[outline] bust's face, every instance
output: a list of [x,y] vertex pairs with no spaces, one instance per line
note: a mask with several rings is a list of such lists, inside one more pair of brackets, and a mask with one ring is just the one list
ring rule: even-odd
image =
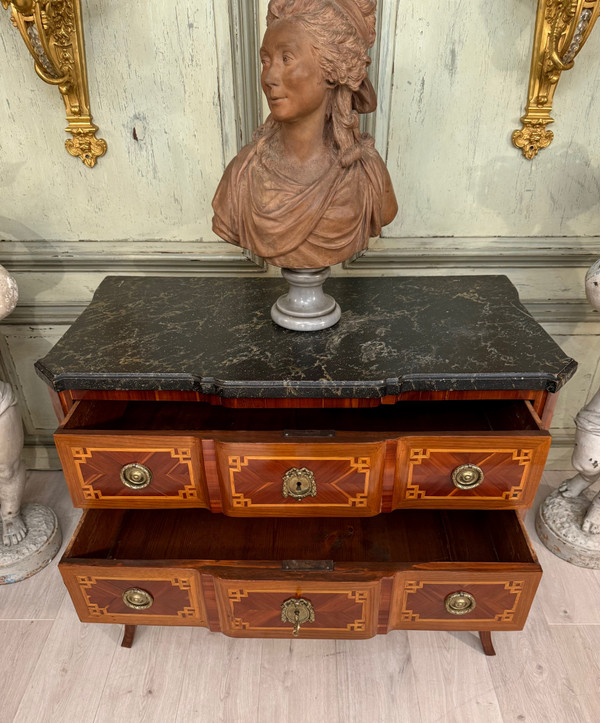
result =
[[267,29],[260,52],[262,66],[261,83],[273,118],[280,122],[295,122],[325,109],[328,89],[314,54],[309,37],[304,29],[299,24],[289,20],[282,20],[274,23]]

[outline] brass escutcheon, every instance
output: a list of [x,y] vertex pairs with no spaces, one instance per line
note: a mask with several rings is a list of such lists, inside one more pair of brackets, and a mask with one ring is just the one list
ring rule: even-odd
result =
[[473,595],[464,591],[458,591],[447,596],[444,601],[446,610],[453,615],[464,615],[473,611],[476,606],[476,601]]
[[132,588],[123,592],[122,599],[125,605],[135,610],[144,610],[150,608],[154,602],[152,595],[148,592],[137,588]]
[[132,489],[142,489],[149,486],[152,480],[152,472],[148,468],[141,464],[137,463],[131,463],[126,465],[121,469],[120,476],[121,482],[126,486]]
[[315,615],[313,606],[308,600],[301,598],[292,598],[283,602],[281,608],[281,618],[283,622],[288,622],[294,624],[293,635],[297,637],[299,633],[302,624],[315,622]]
[[484,474],[481,468],[472,464],[467,464],[457,467],[452,473],[452,481],[455,486],[460,489],[467,490],[473,489],[481,485],[484,479]]
[[313,472],[306,468],[292,468],[285,473],[283,477],[283,485],[282,494],[284,498],[291,497],[300,500],[308,496],[316,497],[317,493],[317,488],[315,478]]

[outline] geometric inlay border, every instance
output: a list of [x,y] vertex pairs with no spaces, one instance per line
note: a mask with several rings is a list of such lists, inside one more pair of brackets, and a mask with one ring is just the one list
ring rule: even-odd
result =
[[88,483],[85,482],[82,467],[89,462],[95,452],[142,453],[147,454],[166,453],[179,464],[187,466],[190,482],[177,491],[177,495],[155,495],[143,494],[145,500],[153,499],[168,500],[176,499],[191,500],[198,500],[198,493],[194,481],[192,453],[190,448],[151,448],[145,449],[141,448],[129,449],[121,447],[114,448],[106,447],[71,447],[72,460],[75,465],[77,478],[85,500],[121,500],[119,495],[106,495],[100,490],[94,488],[95,479]]
[[[425,581],[405,581],[404,586],[400,619],[403,622],[439,622],[441,618],[423,618],[408,607],[408,596],[417,592],[427,585],[431,586],[450,585],[463,588],[485,585],[503,586],[505,590],[514,596],[514,604],[510,609],[506,609],[494,616],[494,622],[512,623],[525,585],[524,580],[516,580],[507,582],[495,581],[483,581],[467,582],[461,581],[458,586],[456,580],[436,580],[431,582]],[[475,622],[490,622],[490,618],[475,618],[469,615],[465,619]]]
[[[170,613],[159,613],[158,617],[176,617],[182,620],[201,617],[200,605],[192,579],[180,576],[173,578],[166,576],[154,577],[150,580],[140,580],[140,584],[156,582],[168,582],[174,587],[188,593],[189,605],[180,610]],[[112,575],[77,575],[76,579],[90,615],[94,617],[101,617],[110,614],[107,607],[101,607],[92,601],[89,594],[100,581],[106,581],[123,582],[124,578],[116,577]],[[152,611],[146,610],[135,614],[152,615]],[[127,580],[128,586],[135,580]],[[112,615],[121,615],[124,613],[113,613]]]
[[[345,461],[349,463],[350,470],[364,476],[364,485],[363,490],[354,496],[350,496],[344,489],[339,486],[342,482],[343,478],[332,484],[347,500],[349,507],[366,507],[368,503],[368,494],[372,465],[372,457],[352,457],[342,456],[338,457],[310,456],[301,456],[303,461],[316,461],[320,462],[335,461]],[[254,506],[251,498],[246,497],[236,489],[235,476],[248,466],[251,461],[267,461],[282,460],[289,461],[290,465],[297,464],[298,456],[248,455],[244,456],[234,455],[227,458],[229,477],[229,481],[233,507],[241,508]],[[318,503],[311,500],[310,507],[331,507],[332,503]],[[259,507],[282,507],[282,502],[274,503],[260,503]]]
[[[312,587],[302,595],[310,602],[311,596],[321,594],[344,596],[361,606],[361,616],[345,626],[327,627],[319,625],[316,629],[320,632],[338,632],[342,631],[351,632],[365,632],[367,628],[367,605],[373,601],[375,589],[371,590],[337,590],[329,588],[321,588]],[[235,605],[253,594],[266,594],[281,593],[282,599],[287,595],[279,589],[273,589],[268,586],[264,588],[253,588],[249,590],[242,588],[227,589],[227,596],[230,612],[231,627],[236,630],[259,632],[271,632],[280,633],[284,628],[280,626],[253,626],[248,622],[235,615]],[[318,618],[318,608],[314,613]]]
[[[520,466],[525,467],[521,476],[519,483],[502,493],[501,499],[516,501],[522,497],[526,486],[526,482],[534,450],[530,449],[521,449],[515,450],[505,449],[473,449],[462,446],[458,448],[415,448],[410,450],[405,499],[410,500],[424,499],[429,500],[446,500],[454,496],[459,496],[463,491],[457,487],[445,495],[433,495],[419,487],[418,483],[413,483],[413,476],[414,468],[435,453],[459,453],[470,454],[475,453],[488,454],[488,457],[479,461],[479,467],[492,455],[500,453],[512,453],[512,460]],[[476,496],[478,501],[499,499],[499,496]]]

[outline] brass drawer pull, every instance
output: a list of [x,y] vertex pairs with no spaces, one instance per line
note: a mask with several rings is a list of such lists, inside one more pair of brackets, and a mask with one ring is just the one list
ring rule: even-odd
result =
[[476,601],[473,595],[464,591],[458,591],[447,596],[444,601],[446,610],[453,615],[464,615],[473,611],[476,606]]
[[284,498],[291,497],[300,500],[308,496],[316,497],[317,493],[317,488],[315,478],[313,472],[306,468],[292,468],[285,473],[283,477],[283,485],[282,494]]
[[292,598],[283,602],[281,609],[281,617],[283,622],[288,622],[294,624],[293,634],[296,638],[299,634],[301,625],[310,622],[315,622],[315,616],[314,609],[311,603],[305,599],[301,598]]
[[123,592],[122,599],[125,605],[130,608],[136,610],[144,610],[150,608],[154,602],[153,596],[147,591],[136,588],[131,588]]
[[141,464],[137,463],[126,464],[121,470],[120,475],[121,482],[126,486],[132,489],[142,489],[149,486],[152,480],[152,472],[148,468]]
[[484,479],[484,474],[481,468],[472,464],[466,464],[458,467],[452,472],[452,483],[459,489],[468,490],[473,489],[481,485]]

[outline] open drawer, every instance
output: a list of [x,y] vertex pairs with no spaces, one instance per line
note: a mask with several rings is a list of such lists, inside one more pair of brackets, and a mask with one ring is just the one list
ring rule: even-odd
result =
[[372,516],[400,507],[512,508],[525,507],[533,500],[551,441],[529,402],[521,400],[478,401],[406,402],[370,408],[328,409],[233,409],[196,402],[158,402],[81,400],[75,405],[54,437],[74,505],[84,507],[140,508],[203,507],[232,516]]
[[478,431],[446,432],[440,430],[430,433],[409,433],[399,438],[397,449],[397,474],[392,508],[418,507],[453,508],[528,508],[533,502],[546,461],[551,442],[550,434],[541,428],[541,422],[528,402],[489,407],[490,429]]
[[477,631],[522,629],[542,573],[515,511],[470,511],[404,510],[373,518],[230,518],[192,509],[163,511],[132,510],[128,511],[87,510],[59,566],[81,620],[88,622],[176,625],[203,625],[236,637],[264,637],[365,638],[397,628],[468,629]]

